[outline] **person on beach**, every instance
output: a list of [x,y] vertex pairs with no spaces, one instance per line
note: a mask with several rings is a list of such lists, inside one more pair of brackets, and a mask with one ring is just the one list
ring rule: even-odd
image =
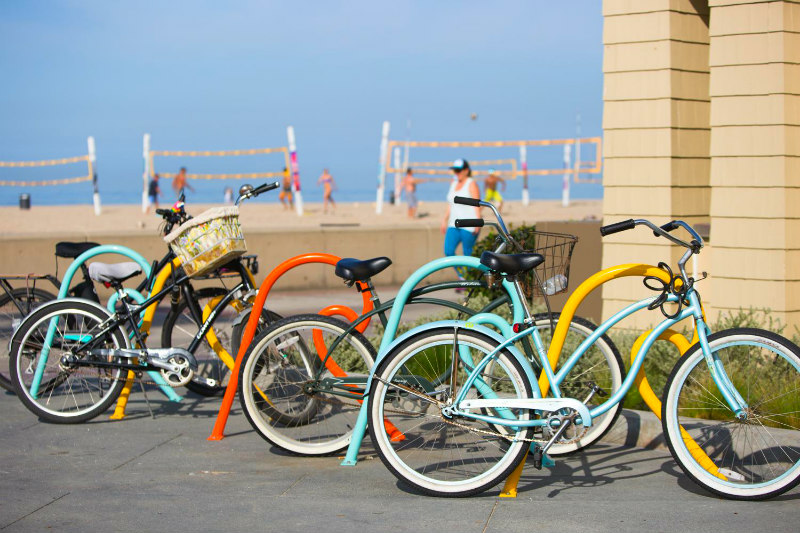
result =
[[225,187],[223,195],[223,200],[225,204],[229,205],[233,205],[234,201],[233,196],[233,191],[231,187]]
[[321,184],[324,186],[324,196],[323,213],[327,214],[328,203],[331,203],[332,214],[335,209],[335,202],[332,196],[332,191],[335,186],[333,178],[326,167],[318,180],[318,185]]
[[283,174],[282,187],[279,194],[279,198],[281,202],[285,209],[291,209],[294,207],[293,200],[292,188],[291,179],[291,175],[287,167],[283,167]]
[[[480,218],[480,208],[454,203],[454,197],[461,196],[480,199],[480,191],[478,185],[471,177],[471,170],[468,162],[463,159],[457,159],[450,168],[453,170],[455,178],[452,182],[447,197],[448,206],[441,224],[441,231],[445,235],[444,252],[446,256],[454,256],[458,245],[462,244],[462,255],[470,256],[480,228],[457,228],[454,222],[458,219],[471,219]],[[462,273],[456,269],[459,279],[464,279]]]
[[155,173],[150,181],[148,185],[148,202],[147,211],[149,212],[150,207],[153,206],[158,210],[159,206],[158,199],[161,193],[159,185],[159,174]]
[[186,173],[187,172],[186,167],[181,167],[179,172],[174,178],[172,183],[172,187],[175,192],[179,196],[185,192],[185,188],[187,188],[193,192],[195,192],[195,190],[188,181]]
[[506,181],[500,176],[498,171],[490,168],[489,175],[485,181],[485,194],[484,201],[494,203],[498,210],[501,211],[503,203],[503,197],[497,189],[498,183],[502,185],[503,192],[505,192],[506,186]]
[[416,195],[416,190],[417,180],[414,178],[412,168],[407,168],[403,183],[403,189],[405,193],[408,206],[408,217],[415,219],[418,205],[418,201]]

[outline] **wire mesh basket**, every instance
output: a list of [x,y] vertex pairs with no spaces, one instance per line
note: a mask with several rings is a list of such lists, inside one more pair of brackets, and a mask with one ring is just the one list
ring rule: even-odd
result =
[[176,255],[181,258],[183,268],[187,275],[191,277],[199,276],[216,268],[247,252],[246,245],[238,219],[239,212],[237,207],[218,207],[207,210],[197,217],[189,220],[174,230],[164,238]]
[[[528,275],[521,279],[524,294],[529,298],[535,296],[550,296],[567,291],[568,285],[571,256],[578,238],[573,235],[524,229],[512,233],[525,252],[540,253],[544,258],[544,263]],[[541,283],[541,287],[536,278],[537,274]]]

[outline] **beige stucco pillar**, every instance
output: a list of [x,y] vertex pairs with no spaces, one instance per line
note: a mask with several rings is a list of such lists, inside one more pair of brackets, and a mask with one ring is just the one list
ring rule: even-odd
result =
[[787,1],[761,2],[724,0],[711,0],[710,7],[711,184],[713,188],[711,199],[712,278],[713,310],[722,311],[752,306],[772,308],[775,317],[794,325],[800,325],[800,3]]
[[[710,197],[709,184],[709,36],[707,3],[695,0],[605,0],[603,4],[604,24],[604,178],[604,224],[631,218],[647,218],[659,224],[678,217],[692,223],[708,223]],[[660,261],[675,263],[680,251],[653,237],[652,232],[638,229],[605,238],[602,263],[605,268],[620,263],[643,262],[656,264]],[[641,285],[641,280],[625,280],[606,285],[603,292],[605,318],[628,303],[650,295]],[[661,315],[644,314],[643,321],[657,319]],[[627,325],[645,325],[641,320]]]

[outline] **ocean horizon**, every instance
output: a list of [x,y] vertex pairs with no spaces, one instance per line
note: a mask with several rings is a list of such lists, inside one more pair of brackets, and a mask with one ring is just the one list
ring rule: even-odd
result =
[[[91,205],[93,191],[91,182],[82,182],[75,184],[42,187],[18,186],[0,188],[0,206],[18,206],[21,193],[30,195],[31,205]],[[105,180],[101,174],[97,180],[102,204],[135,205],[141,203],[142,180]],[[195,191],[187,191],[187,203],[222,203],[225,187],[231,187],[235,192],[244,183],[258,184],[268,182],[275,179],[255,180],[189,180]],[[354,202],[375,202],[377,188],[377,177],[350,179],[334,176],[337,188],[332,192],[335,202],[349,203]],[[560,199],[562,195],[562,176],[529,177],[529,192],[532,200],[551,200]],[[424,201],[444,201],[449,187],[448,182],[430,182],[418,184],[417,199]],[[570,190],[570,199],[602,199],[603,187],[598,183],[573,183]],[[323,202],[323,188],[316,183],[316,177],[304,176],[301,171],[301,190],[304,202],[319,203]],[[508,200],[520,200],[522,192],[522,179],[508,181],[503,197]],[[169,180],[162,180],[160,204],[170,204],[176,199]],[[278,190],[259,197],[256,201],[278,203]],[[391,174],[386,181],[385,201],[389,201],[393,190],[394,178]]]

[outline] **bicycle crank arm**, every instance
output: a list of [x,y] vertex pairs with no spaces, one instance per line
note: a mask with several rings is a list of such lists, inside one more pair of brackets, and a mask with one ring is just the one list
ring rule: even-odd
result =
[[575,399],[569,398],[516,399],[512,398],[506,399],[498,398],[496,399],[470,399],[461,401],[458,406],[459,410],[481,409],[492,408],[523,409],[528,409],[541,411],[554,412],[564,409],[571,409],[577,412],[584,426],[590,427],[592,419],[587,406]]
[[217,380],[205,377],[201,375],[195,373],[192,377],[191,381],[197,383],[210,387],[216,387],[220,384]]

